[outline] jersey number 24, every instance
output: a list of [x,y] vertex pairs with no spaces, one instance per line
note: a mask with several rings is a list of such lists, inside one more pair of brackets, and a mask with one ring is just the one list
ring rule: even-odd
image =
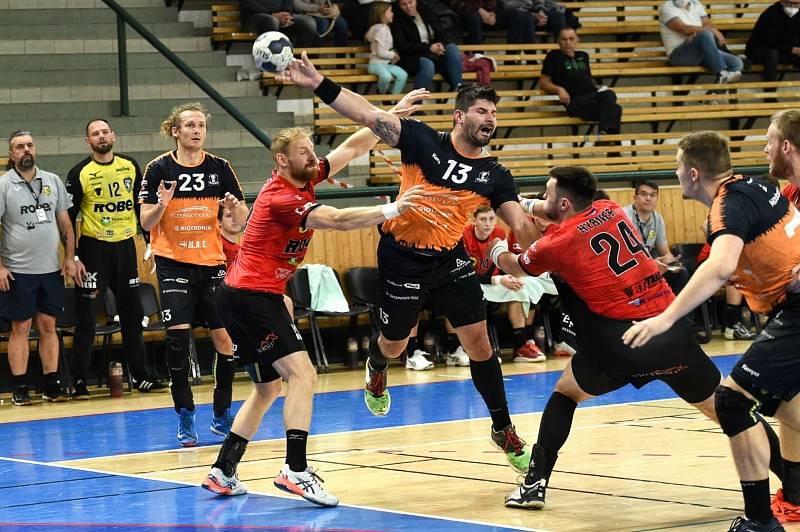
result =
[[[623,220],[616,224],[622,241],[615,235],[608,232],[600,232],[591,238],[590,243],[592,250],[598,255],[608,252],[608,267],[618,276],[620,276],[632,268],[640,264],[635,255],[641,251],[649,259],[649,254],[641,242],[637,239],[632,230]],[[623,245],[625,246],[632,257],[624,263],[620,263],[620,251]]]

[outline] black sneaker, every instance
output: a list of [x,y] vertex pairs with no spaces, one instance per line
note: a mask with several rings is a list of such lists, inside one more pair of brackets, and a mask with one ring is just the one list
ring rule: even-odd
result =
[[13,392],[12,397],[12,403],[19,406],[29,406],[33,404],[33,400],[30,396],[28,387],[25,385],[16,387],[18,388]]
[[545,476],[545,470],[544,465],[545,457],[544,448],[538,443],[533,445],[531,462],[528,469],[528,472],[522,484],[516,487],[505,499],[505,504],[507,507],[528,509],[540,509],[544,508],[546,491],[548,480]]
[[65,393],[61,386],[60,382],[56,380],[52,384],[46,385],[42,396],[43,400],[51,402],[65,402],[69,400],[69,396]]
[[85,381],[82,379],[76,379],[74,386],[74,391],[72,394],[72,398],[76,400],[89,400],[90,396]]
[[156,380],[150,380],[149,378],[145,378],[140,381],[133,381],[134,388],[140,392],[159,392],[167,390],[168,386]]
[[784,528],[778,520],[773,516],[767,524],[762,524],[757,521],[748,519],[743,516],[741,516],[734,519],[730,525],[729,532],[784,532]]

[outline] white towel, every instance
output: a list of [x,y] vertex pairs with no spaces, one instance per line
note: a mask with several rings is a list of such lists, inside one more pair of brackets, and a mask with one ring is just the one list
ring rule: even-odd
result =
[[350,309],[342,291],[339,282],[333,269],[328,266],[320,264],[307,264],[301,267],[308,271],[309,285],[311,296],[311,307],[313,311],[332,312],[348,312]]
[[553,295],[557,295],[557,290],[548,272],[538,277],[520,277],[524,284],[523,288],[518,291],[512,291],[501,285],[495,285],[481,284],[485,298],[489,301],[500,303],[514,301],[521,301],[524,315],[527,316],[531,304],[536,304],[545,293]]

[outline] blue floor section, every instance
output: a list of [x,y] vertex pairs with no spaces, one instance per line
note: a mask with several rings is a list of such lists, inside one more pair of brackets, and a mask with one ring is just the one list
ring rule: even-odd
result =
[[[481,531],[510,529],[346,507],[323,509],[312,507],[304,501],[257,495],[220,499],[199,488],[180,484],[88,472],[19,461],[49,462],[147,451],[175,449],[176,416],[172,407],[142,411],[0,424],[0,458],[0,472],[6,480],[0,489],[0,528],[3,532],[71,530],[293,530],[438,530]],[[487,417],[486,408],[469,380],[392,387],[392,411],[384,418],[370,416],[363,403],[363,391],[334,392],[316,395],[312,434],[319,434]],[[550,372],[506,377],[506,388],[512,414],[542,411],[560,372]],[[658,381],[638,391],[629,386],[581,405],[588,406],[673,398],[675,393]],[[255,439],[282,438],[281,399],[268,413]],[[212,445],[221,441],[206,430],[211,417],[210,405],[197,405],[198,427],[202,444]],[[739,356],[714,357],[722,373],[726,375]]]

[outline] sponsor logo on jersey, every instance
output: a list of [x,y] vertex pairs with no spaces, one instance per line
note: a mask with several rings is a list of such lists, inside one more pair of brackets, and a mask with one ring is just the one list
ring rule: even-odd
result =
[[81,287],[85,289],[97,289],[97,282],[98,272],[87,272],[86,273],[82,280]]
[[130,211],[134,209],[133,200],[129,199],[124,201],[109,202],[104,204],[99,203],[94,205],[93,212],[97,213],[110,212],[115,212]]
[[[20,214],[35,214],[37,209],[37,205],[24,205],[20,207]],[[53,209],[49,203],[44,203],[39,206],[45,211],[50,211]]]
[[315,203],[313,202],[308,202],[302,206],[295,209],[295,211],[298,215],[302,215],[315,205]]
[[275,276],[277,280],[283,280],[289,278],[292,274],[292,270],[287,269],[278,267],[275,270]]
[[201,205],[189,207],[177,211],[171,214],[171,217],[176,219],[199,218],[211,217],[216,218],[216,213],[211,211],[208,207]]

